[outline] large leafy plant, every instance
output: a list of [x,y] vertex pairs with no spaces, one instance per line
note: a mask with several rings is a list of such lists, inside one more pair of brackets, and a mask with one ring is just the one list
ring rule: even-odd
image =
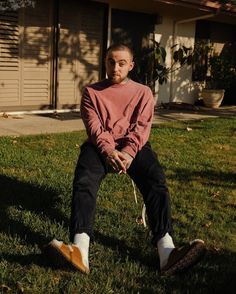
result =
[[210,74],[206,79],[206,86],[211,89],[223,89],[227,90],[231,88],[236,81],[236,61],[235,54],[233,51],[229,50],[231,46],[230,45],[224,52],[223,50],[221,54],[215,54],[213,53],[209,58]]
[[171,66],[167,66],[165,62],[166,60],[166,49],[160,45],[161,44],[153,40],[153,45],[148,48],[144,48],[141,52],[136,70],[137,80],[149,86],[154,93],[156,81],[160,84],[166,83],[171,73],[186,65],[193,66],[193,79],[196,80],[205,82],[206,89],[230,89],[236,81],[236,57],[234,53],[236,48],[236,43],[226,43],[223,50],[220,54],[215,52],[213,44],[203,41],[195,44],[194,48],[183,46],[176,44],[171,48],[173,60]]
[[160,45],[156,40],[152,40],[152,46],[147,48],[143,48],[140,55],[138,56],[138,60],[136,70],[136,77],[138,81],[149,86],[155,92],[155,85],[157,81],[160,85],[166,83],[169,77],[172,72],[178,69],[186,64],[191,65],[193,57],[192,54],[192,49],[182,46],[175,45],[171,48],[173,56],[173,61],[171,66],[167,66],[165,62],[166,62],[166,52],[165,48]]
[[168,76],[169,72],[169,68],[165,65],[166,56],[166,52],[165,48],[161,46],[158,42],[154,41],[153,40],[153,44],[151,47],[147,48],[143,48],[141,54],[138,59],[139,59],[137,69],[136,68],[138,78],[141,82],[147,85],[152,89],[154,89],[156,81],[157,81],[161,84],[162,84],[167,81]]
[[221,52],[216,52],[214,48],[214,44],[207,42],[201,41],[203,42],[196,43],[194,50],[193,49],[191,53],[192,57],[192,61],[194,76],[193,74],[194,80],[197,80],[205,82],[205,87],[208,89],[223,89],[227,90],[231,88],[236,81],[236,57],[234,53],[236,48],[236,43],[225,43],[223,48]]

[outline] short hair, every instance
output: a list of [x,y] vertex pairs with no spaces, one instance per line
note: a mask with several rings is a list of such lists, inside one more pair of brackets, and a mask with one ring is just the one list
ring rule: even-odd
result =
[[113,44],[107,48],[106,53],[106,57],[110,51],[114,51],[125,50],[129,52],[133,59],[134,55],[134,52],[131,46],[127,44],[121,43],[115,43]]

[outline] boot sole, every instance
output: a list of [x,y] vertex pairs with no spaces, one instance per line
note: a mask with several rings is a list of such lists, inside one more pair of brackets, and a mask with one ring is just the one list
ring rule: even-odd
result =
[[206,251],[204,243],[200,242],[198,242],[192,245],[189,250],[184,257],[179,260],[169,268],[165,270],[161,273],[163,276],[170,276],[179,273],[183,272],[195,265],[202,258]]
[[89,273],[89,270],[87,270],[87,271],[83,269],[84,267],[82,261],[82,257],[81,260],[81,264],[82,265],[73,263],[68,257],[64,255],[62,251],[56,246],[51,243],[49,243],[44,249],[44,253],[52,262],[57,268],[62,268],[71,270],[75,270],[75,269],[80,271],[83,273]]

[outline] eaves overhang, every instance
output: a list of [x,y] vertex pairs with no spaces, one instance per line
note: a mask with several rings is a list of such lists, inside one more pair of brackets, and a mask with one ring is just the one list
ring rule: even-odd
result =
[[195,0],[179,0],[175,1],[171,0],[152,0],[155,2],[163,3],[171,5],[186,7],[187,8],[191,8],[203,11],[214,12],[214,13],[233,14],[236,16],[236,4],[233,4],[232,1],[227,1],[230,3],[224,3],[220,1],[216,1],[212,0],[212,1],[203,0],[199,1]]

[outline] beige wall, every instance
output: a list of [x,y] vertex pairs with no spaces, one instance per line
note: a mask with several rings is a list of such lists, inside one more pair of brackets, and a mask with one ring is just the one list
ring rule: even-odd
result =
[[[192,76],[192,71],[190,66],[185,66],[178,70],[178,69],[171,74],[170,75],[167,83],[162,85],[157,84],[156,89],[156,93],[155,98],[157,103],[180,102],[190,103],[194,103],[196,99],[196,95],[195,86],[192,82],[191,78]],[[163,16],[163,20],[162,24],[156,25],[155,32],[155,39],[167,50],[166,65],[171,68],[172,56],[171,47],[175,44],[185,45],[187,47],[194,46],[195,26],[195,22],[193,22],[182,24],[176,24],[174,29],[174,19]],[[175,28],[175,38],[172,37]]]
[[[156,25],[155,30],[155,40],[160,43],[162,47],[164,47],[167,53],[166,60],[166,66],[170,67],[171,65],[171,52],[170,48],[172,45],[173,40],[172,36],[173,30],[173,20],[169,18],[163,16],[163,20],[162,24]],[[155,99],[156,103],[165,103],[169,102],[171,84],[170,81],[170,76],[166,84],[160,85],[157,82],[156,87],[156,92]]]
[[[177,102],[194,103],[196,98],[195,99],[194,86],[192,82],[192,70],[191,66],[186,65],[173,73],[173,88],[172,97],[171,97],[173,102]],[[178,44],[183,45],[187,47],[193,47],[194,45],[195,33],[195,21],[193,22],[176,25],[176,34],[175,43]]]

